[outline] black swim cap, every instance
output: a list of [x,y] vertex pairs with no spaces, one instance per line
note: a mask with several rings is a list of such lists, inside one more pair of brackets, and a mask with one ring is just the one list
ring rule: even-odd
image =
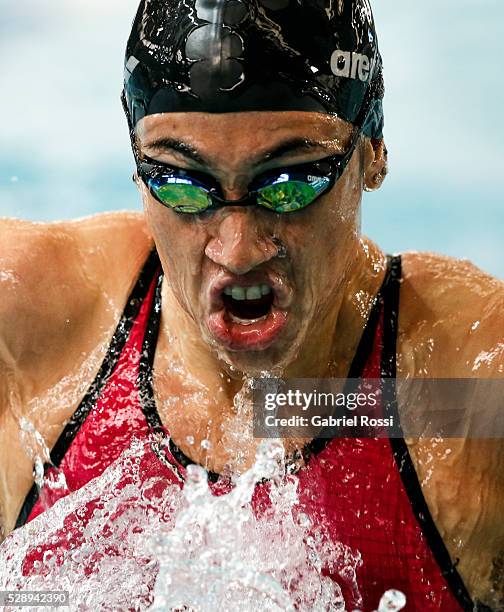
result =
[[333,114],[362,128],[366,136],[382,138],[383,120],[382,100],[384,92],[381,59],[369,0],[141,0],[126,50],[124,95],[132,127],[145,116],[157,113],[202,111],[215,113],[245,111],[315,111]]

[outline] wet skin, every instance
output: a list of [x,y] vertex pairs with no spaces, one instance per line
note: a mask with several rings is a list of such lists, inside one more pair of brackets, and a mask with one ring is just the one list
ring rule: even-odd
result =
[[[331,191],[303,212],[281,215],[254,208],[231,207],[199,217],[179,216],[158,203],[140,181],[145,216],[123,213],[104,215],[72,223],[41,225],[6,220],[1,222],[0,279],[0,501],[4,531],[10,531],[31,483],[31,464],[19,441],[16,414],[29,417],[51,448],[95,375],[133,283],[154,241],[165,271],[161,333],[155,360],[155,393],[161,417],[186,455],[218,472],[227,464],[237,470],[246,469],[253,457],[257,441],[243,437],[249,415],[233,409],[233,398],[243,385],[243,375],[265,370],[282,371],[288,376],[345,376],[369,313],[371,302],[383,279],[385,256],[375,244],[360,235],[359,218],[363,184],[371,189],[379,186],[386,166],[383,143],[364,141],[357,149],[346,172]],[[466,262],[430,254],[404,254],[397,358],[399,376],[458,377],[502,377],[504,368],[504,285]],[[166,163],[205,171],[220,180],[226,199],[241,199],[254,175],[269,169],[317,159],[346,150],[352,127],[329,116],[307,113],[245,113],[238,115],[159,115],[146,118],[137,128],[138,144],[144,153]],[[504,454],[501,441],[407,441],[431,513],[472,595],[495,607],[504,590],[501,568],[504,545],[504,527],[499,513],[504,495]],[[283,323],[262,347],[249,342],[243,329],[233,329],[234,344],[216,333],[211,319],[218,307],[212,300],[212,289],[222,280],[235,284],[255,284],[264,280],[276,286]],[[210,451],[198,446],[203,438],[211,441]],[[269,154],[287,143],[281,155]],[[188,434],[195,438],[195,445],[187,444]]]

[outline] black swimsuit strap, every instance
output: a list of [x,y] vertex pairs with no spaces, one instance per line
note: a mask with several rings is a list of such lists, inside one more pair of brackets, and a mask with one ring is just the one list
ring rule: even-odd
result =
[[397,370],[396,364],[397,344],[399,310],[400,290],[402,279],[402,260],[401,255],[397,255],[388,257],[389,265],[387,279],[382,291],[383,307],[383,337],[382,335],[383,346],[381,358],[381,377],[395,379]]
[[[456,568],[458,560],[453,564],[447,549],[431,515],[406,443],[403,437],[389,439],[394,457],[405,489],[411,504],[412,509],[439,567],[451,590],[461,607],[464,611],[484,610],[484,608],[475,606],[459,573]],[[402,263],[400,255],[391,258],[390,277],[385,289],[384,300],[384,315],[383,348],[381,360],[381,366],[382,378],[396,379],[397,370],[396,359],[399,315],[400,297],[400,288],[402,280]],[[387,410],[394,415],[399,423],[399,411],[395,395],[389,399]]]
[[[152,432],[165,436],[165,431],[157,407],[154,392],[153,377],[154,363],[160,328],[162,305],[162,285],[164,276],[162,271],[158,278],[153,301],[145,334],[139,368],[138,386],[141,405],[148,424]],[[168,441],[169,450],[177,462],[185,468],[194,463],[175,444],[169,436]],[[221,478],[219,474],[207,470],[209,482],[216,482]],[[162,454],[158,453],[159,458],[164,462]]]

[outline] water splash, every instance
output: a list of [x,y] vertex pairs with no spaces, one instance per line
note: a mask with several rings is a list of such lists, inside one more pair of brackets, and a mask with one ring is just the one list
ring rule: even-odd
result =
[[[244,609],[248,611],[312,609],[317,610],[345,610],[340,587],[334,581],[319,574],[318,563],[320,559],[314,539],[307,536],[310,523],[306,516],[297,516],[292,512],[297,501],[296,483],[293,479],[280,484],[284,448],[277,443],[263,447],[253,468],[237,479],[236,486],[228,495],[213,496],[207,485],[205,472],[197,466],[190,466],[184,494],[187,505],[178,516],[173,530],[157,535],[155,539],[160,564],[155,593],[153,610],[179,609],[185,606],[197,610],[227,610]],[[271,478],[276,484],[269,493],[275,500],[267,516],[258,517],[252,508],[251,502],[256,482],[262,478]]]
[[401,592],[393,589],[386,592],[383,596],[380,601],[379,607],[377,612],[393,612],[398,611],[404,608],[406,604],[406,599],[405,595]]
[[50,451],[43,437],[29,418],[24,414],[19,386],[13,371],[8,369],[5,375],[5,379],[9,399],[7,405],[13,419],[17,422],[19,430],[19,438],[23,449],[33,466],[33,473],[34,481],[39,490],[42,505],[45,509],[51,506],[55,499],[67,495],[69,491],[64,473],[53,464],[50,455]]
[[[340,545],[329,545],[323,534],[297,506],[297,480],[284,474],[284,447],[276,440],[261,445],[254,467],[238,477],[232,490],[226,495],[215,495],[209,488],[204,470],[196,465],[188,467],[184,489],[173,480],[152,475],[152,462],[157,461],[151,441],[133,439],[131,446],[100,476],[78,491],[61,500],[26,526],[10,535],[0,548],[0,589],[44,590],[49,582],[52,589],[68,590],[71,595],[71,608],[77,610],[237,610],[286,610],[344,611],[345,607],[340,585],[322,571],[324,565],[337,566],[343,574],[359,565],[361,559]],[[271,503],[257,511],[251,502],[260,479],[269,479],[268,496]]]

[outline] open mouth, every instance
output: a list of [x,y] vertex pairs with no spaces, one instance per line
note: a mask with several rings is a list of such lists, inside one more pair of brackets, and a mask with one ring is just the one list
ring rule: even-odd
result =
[[238,323],[245,324],[251,324],[268,316],[272,309],[274,298],[274,294],[272,288],[266,284],[262,284],[249,287],[242,287],[234,285],[226,287],[222,294],[223,304],[231,319]]
[[228,277],[217,280],[209,290],[210,310],[206,321],[208,329],[217,342],[231,351],[263,350],[269,348],[278,338],[287,323],[288,309],[291,299],[291,294],[287,287],[279,279],[257,278],[248,282],[243,278],[237,279]]

